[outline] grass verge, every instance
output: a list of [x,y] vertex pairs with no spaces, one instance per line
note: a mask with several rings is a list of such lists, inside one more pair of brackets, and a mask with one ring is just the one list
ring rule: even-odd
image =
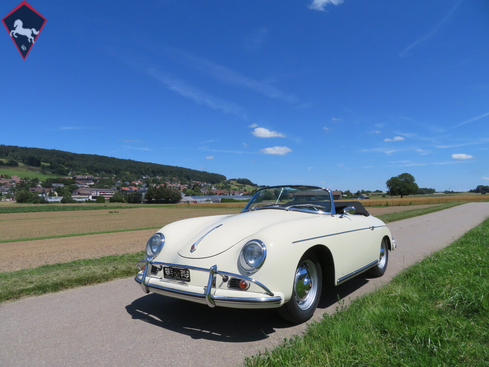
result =
[[246,360],[246,366],[447,366],[489,366],[489,245],[489,219],[449,246],[403,272],[386,286],[353,302],[347,307],[340,306],[340,312],[327,316],[320,322],[312,323],[302,337],[293,338],[274,350]]
[[432,207],[417,209],[408,210],[402,211],[386,214],[379,215],[376,217],[387,223],[419,216],[447,209],[463,204],[468,203],[461,201],[456,201],[452,202],[449,202],[438,205]]
[[136,268],[137,261],[144,259],[144,252],[138,252],[138,253],[110,256],[94,259],[77,260],[72,262],[41,266],[33,269],[29,269],[0,273],[0,302],[19,299],[26,296],[32,296],[55,292],[76,287],[96,284],[120,278],[133,276],[137,273]]
[[161,225],[156,227],[146,227],[130,229],[117,230],[109,231],[91,232],[75,234],[63,235],[58,235],[39,237],[26,238],[22,238],[7,240],[0,240],[0,243],[4,243],[21,242],[26,241],[41,240],[61,238],[77,237],[81,236],[92,235],[108,234],[113,233],[119,233],[139,231],[153,229],[161,229]]
[[131,209],[145,207],[163,207],[168,208],[177,206],[174,204],[155,204],[150,206],[141,204],[127,204],[123,205],[116,203],[112,204],[80,203],[74,205],[64,204],[58,204],[48,203],[40,205],[30,204],[16,204],[14,205],[0,205],[0,214],[32,213],[35,212],[55,212],[76,211],[99,210]]

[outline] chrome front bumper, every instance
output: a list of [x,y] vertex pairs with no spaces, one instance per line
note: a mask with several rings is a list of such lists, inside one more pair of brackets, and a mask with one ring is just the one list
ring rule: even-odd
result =
[[[184,266],[176,264],[159,262],[148,260],[137,262],[138,269],[141,271],[135,276],[135,281],[139,283],[145,293],[153,292],[167,296],[186,300],[194,302],[206,304],[210,307],[218,306],[240,308],[272,308],[281,306],[283,303],[283,296],[275,294],[268,289],[265,285],[251,278],[238,274],[231,273],[218,270],[216,264],[209,269],[190,266]],[[192,290],[188,290],[183,284],[188,285],[177,281],[171,281],[147,274],[151,266],[165,266],[177,268],[184,268],[194,272],[203,272],[208,273],[207,285],[201,288],[192,286]],[[232,297],[228,295],[219,295],[220,288],[215,287],[217,275],[225,281],[231,278],[237,278],[248,282],[257,286],[264,291],[260,293],[236,290],[231,292],[236,292],[236,296]],[[202,288],[202,293],[197,290]]]

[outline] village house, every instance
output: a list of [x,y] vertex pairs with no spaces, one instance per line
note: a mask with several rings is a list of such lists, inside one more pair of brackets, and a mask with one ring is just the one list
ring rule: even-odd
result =
[[115,190],[110,189],[98,188],[80,188],[78,189],[73,191],[72,194],[72,198],[76,200],[95,200],[98,196],[102,196],[106,199],[110,199],[115,193]]

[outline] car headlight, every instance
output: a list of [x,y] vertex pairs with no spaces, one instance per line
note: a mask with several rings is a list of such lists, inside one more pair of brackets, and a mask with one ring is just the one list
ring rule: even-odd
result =
[[153,257],[159,253],[163,247],[163,246],[165,242],[165,238],[163,234],[159,233],[155,233],[148,241],[146,247],[146,252],[147,258],[149,258]]
[[267,251],[265,244],[259,240],[251,240],[245,244],[241,250],[239,258],[239,264],[242,269],[246,272],[250,274],[257,272],[261,267],[266,259]]

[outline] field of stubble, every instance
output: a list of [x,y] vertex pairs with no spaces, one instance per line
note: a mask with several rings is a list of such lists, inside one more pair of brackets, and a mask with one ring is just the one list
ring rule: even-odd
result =
[[[66,262],[81,259],[96,258],[104,256],[138,252],[144,249],[147,239],[160,227],[177,220],[208,215],[235,214],[239,212],[241,208],[223,207],[207,207],[199,206],[183,207],[147,207],[127,209],[29,213],[11,214],[0,214],[0,272],[7,272],[21,269],[32,268],[43,265]],[[380,208],[367,208],[372,215],[377,215],[412,209],[412,206],[392,207]],[[416,205],[417,209],[432,205]]]

